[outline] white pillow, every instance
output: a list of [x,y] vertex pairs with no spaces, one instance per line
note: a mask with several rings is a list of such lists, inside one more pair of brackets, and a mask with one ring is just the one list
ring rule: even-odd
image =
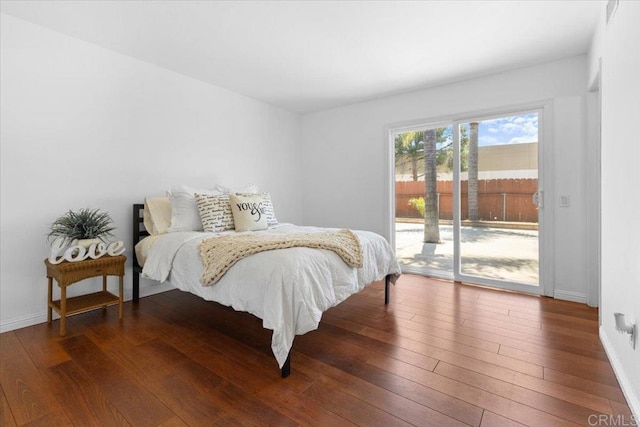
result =
[[186,231],[202,231],[203,227],[195,199],[195,193],[210,195],[220,194],[220,191],[213,189],[209,190],[196,189],[183,185],[182,186],[172,187],[168,192],[172,208],[171,215],[171,224],[168,230],[169,232]]
[[195,198],[200,217],[205,232],[219,232],[235,229],[234,219],[229,200],[229,194],[213,195],[207,195],[196,193]]
[[243,231],[262,230],[268,228],[268,223],[263,204],[263,197],[261,194],[245,195],[237,195],[231,194],[229,197],[236,231]]
[[259,187],[254,184],[249,184],[241,188],[229,187],[218,185],[215,186],[215,189],[221,193],[226,194],[247,193],[254,194],[259,192]]
[[143,214],[145,229],[152,235],[162,234],[167,233],[171,223],[172,207],[169,197],[165,196],[161,196],[157,197],[145,198],[144,210]]

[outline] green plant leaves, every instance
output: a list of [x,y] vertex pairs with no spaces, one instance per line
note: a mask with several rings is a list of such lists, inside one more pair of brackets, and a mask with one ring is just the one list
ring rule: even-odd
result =
[[103,238],[109,236],[113,236],[112,232],[115,228],[112,220],[109,214],[98,209],[92,209],[84,208],[77,211],[70,210],[51,224],[51,230],[47,237],[50,240],[60,237],[64,238],[68,240],[78,239]]

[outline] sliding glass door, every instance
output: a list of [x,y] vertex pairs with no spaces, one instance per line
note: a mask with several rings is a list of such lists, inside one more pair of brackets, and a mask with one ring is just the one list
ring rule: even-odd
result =
[[395,149],[395,239],[397,255],[403,271],[471,283],[540,294],[540,246],[539,241],[541,188],[539,160],[541,110],[532,110],[514,113],[397,129],[391,133]]

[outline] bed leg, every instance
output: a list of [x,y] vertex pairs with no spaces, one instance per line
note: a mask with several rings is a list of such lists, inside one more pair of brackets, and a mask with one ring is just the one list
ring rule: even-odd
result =
[[134,303],[139,301],[139,289],[140,275],[134,268],[133,275],[133,287],[132,289],[133,293],[132,297]]
[[390,275],[387,275],[385,278],[385,305],[388,305],[389,303],[389,299],[390,281]]
[[290,353],[289,353],[285,362],[281,369],[281,378],[287,378],[290,374]]

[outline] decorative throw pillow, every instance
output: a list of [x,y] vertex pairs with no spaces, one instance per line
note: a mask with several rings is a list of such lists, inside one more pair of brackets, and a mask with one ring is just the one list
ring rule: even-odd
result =
[[[279,224],[275,215],[270,193],[267,192],[259,193],[262,198],[262,205],[264,210],[264,214],[265,214],[267,218],[267,222],[269,226],[275,225]],[[250,196],[255,195],[250,193],[237,193],[237,195],[244,196]]]
[[260,194],[255,194],[251,195],[230,195],[229,197],[236,231],[250,231],[268,229],[267,217],[264,210],[263,201],[263,196]]
[[145,198],[144,211],[144,224],[147,231],[152,235],[162,234],[167,232],[170,226],[171,221],[172,209],[171,203],[169,197],[165,196],[161,196],[159,197],[149,197]]
[[229,200],[229,194],[211,195],[207,195],[196,193],[195,199],[203,228],[205,232],[219,232],[235,229],[234,219]]
[[183,185],[181,186],[173,187],[167,192],[170,200],[172,209],[171,214],[171,225],[168,230],[169,232],[186,231],[202,231],[203,227],[194,195],[196,193],[207,195],[211,195],[222,194],[217,190],[199,190]]

